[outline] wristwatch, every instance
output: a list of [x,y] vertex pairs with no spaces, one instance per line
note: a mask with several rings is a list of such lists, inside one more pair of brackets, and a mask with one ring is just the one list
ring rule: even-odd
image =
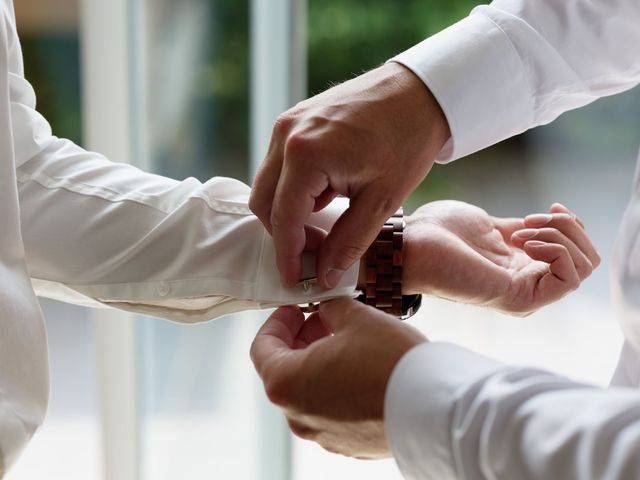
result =
[[[421,294],[407,295],[402,295],[403,251],[403,232],[405,224],[402,207],[383,225],[376,239],[368,248],[365,259],[366,271],[366,286],[364,290],[357,298],[361,302],[395,316],[402,320],[408,319],[416,313],[421,306],[422,298]],[[316,278],[302,279],[299,285],[308,290],[312,284],[318,283]],[[318,304],[311,303],[300,306],[306,314],[318,310]]]
[[403,266],[403,233],[405,224],[402,207],[383,225],[376,239],[367,250],[365,258],[366,272],[366,288],[358,298],[362,302],[404,320],[415,314],[421,306],[422,296],[418,294],[414,295],[403,295],[402,290]]

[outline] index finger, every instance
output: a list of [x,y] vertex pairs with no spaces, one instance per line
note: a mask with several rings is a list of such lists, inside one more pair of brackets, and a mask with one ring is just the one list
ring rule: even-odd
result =
[[285,164],[275,194],[270,218],[274,243],[276,252],[276,262],[285,286],[292,287],[300,280],[301,270],[301,256],[307,242],[305,224],[314,210],[316,203],[316,198],[322,195],[330,184],[327,175],[317,170],[305,170],[295,165]]
[[255,177],[249,199],[249,207],[262,223],[269,232],[272,233],[271,220],[271,212],[275,193],[281,173],[283,160],[283,149],[274,127],[274,131],[267,154]]

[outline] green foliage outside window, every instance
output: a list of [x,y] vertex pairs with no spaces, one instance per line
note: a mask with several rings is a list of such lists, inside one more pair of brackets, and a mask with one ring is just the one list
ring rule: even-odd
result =
[[309,57],[309,91],[313,94],[324,90],[330,82],[342,81],[379,65],[395,55],[466,16],[479,1],[469,0],[309,0],[309,21],[308,25]]

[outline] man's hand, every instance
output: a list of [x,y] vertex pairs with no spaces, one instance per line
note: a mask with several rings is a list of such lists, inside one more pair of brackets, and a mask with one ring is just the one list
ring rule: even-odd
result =
[[[410,71],[399,64],[391,63],[339,85],[301,103],[280,116],[275,124],[268,153],[254,183],[249,205],[274,238],[278,266],[284,285],[291,286],[299,281],[301,270],[301,255],[306,245],[320,243],[317,270],[320,283],[325,289],[335,286],[346,269],[361,257],[375,238],[380,227],[397,209],[428,173],[437,154],[449,137],[449,128],[441,109],[422,81]],[[323,208],[339,193],[350,198],[350,208],[340,217],[324,241],[316,237],[322,234],[304,225],[310,214]]]
[[282,408],[295,435],[315,441],[329,451],[359,458],[378,458],[390,456],[384,430],[383,412],[386,387],[393,369],[405,352],[426,339],[420,332],[392,317],[351,299],[340,299],[321,304],[320,311],[313,314],[305,321],[303,313],[296,307],[283,307],[274,312],[258,333],[251,347],[251,356],[271,401]]
[[579,286],[600,263],[600,258],[579,219],[561,204],[553,204],[548,214],[531,215],[523,219],[505,219],[493,217],[480,208],[458,201],[440,201],[427,204],[408,217],[405,232],[405,260],[403,283],[407,293],[423,292],[462,302],[488,306],[509,314],[525,315],[559,299]]

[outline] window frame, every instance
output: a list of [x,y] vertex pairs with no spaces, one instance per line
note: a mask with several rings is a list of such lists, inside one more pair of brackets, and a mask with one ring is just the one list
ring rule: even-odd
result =
[[[112,159],[145,168],[152,167],[144,149],[145,127],[140,111],[144,111],[144,95],[139,94],[144,81],[144,26],[145,10],[151,2],[143,0],[81,0],[81,43],[83,90],[83,127],[86,147],[103,153]],[[250,0],[251,102],[250,171],[253,178],[267,148],[273,123],[279,114],[306,96],[307,81],[306,0]],[[108,480],[136,480],[141,479],[138,362],[138,332],[134,315],[112,310],[96,310],[92,314],[102,437],[103,479]],[[282,416],[276,408],[270,405],[263,394],[255,400],[259,410],[258,440],[260,444],[260,480],[286,480],[291,478],[291,436]]]

